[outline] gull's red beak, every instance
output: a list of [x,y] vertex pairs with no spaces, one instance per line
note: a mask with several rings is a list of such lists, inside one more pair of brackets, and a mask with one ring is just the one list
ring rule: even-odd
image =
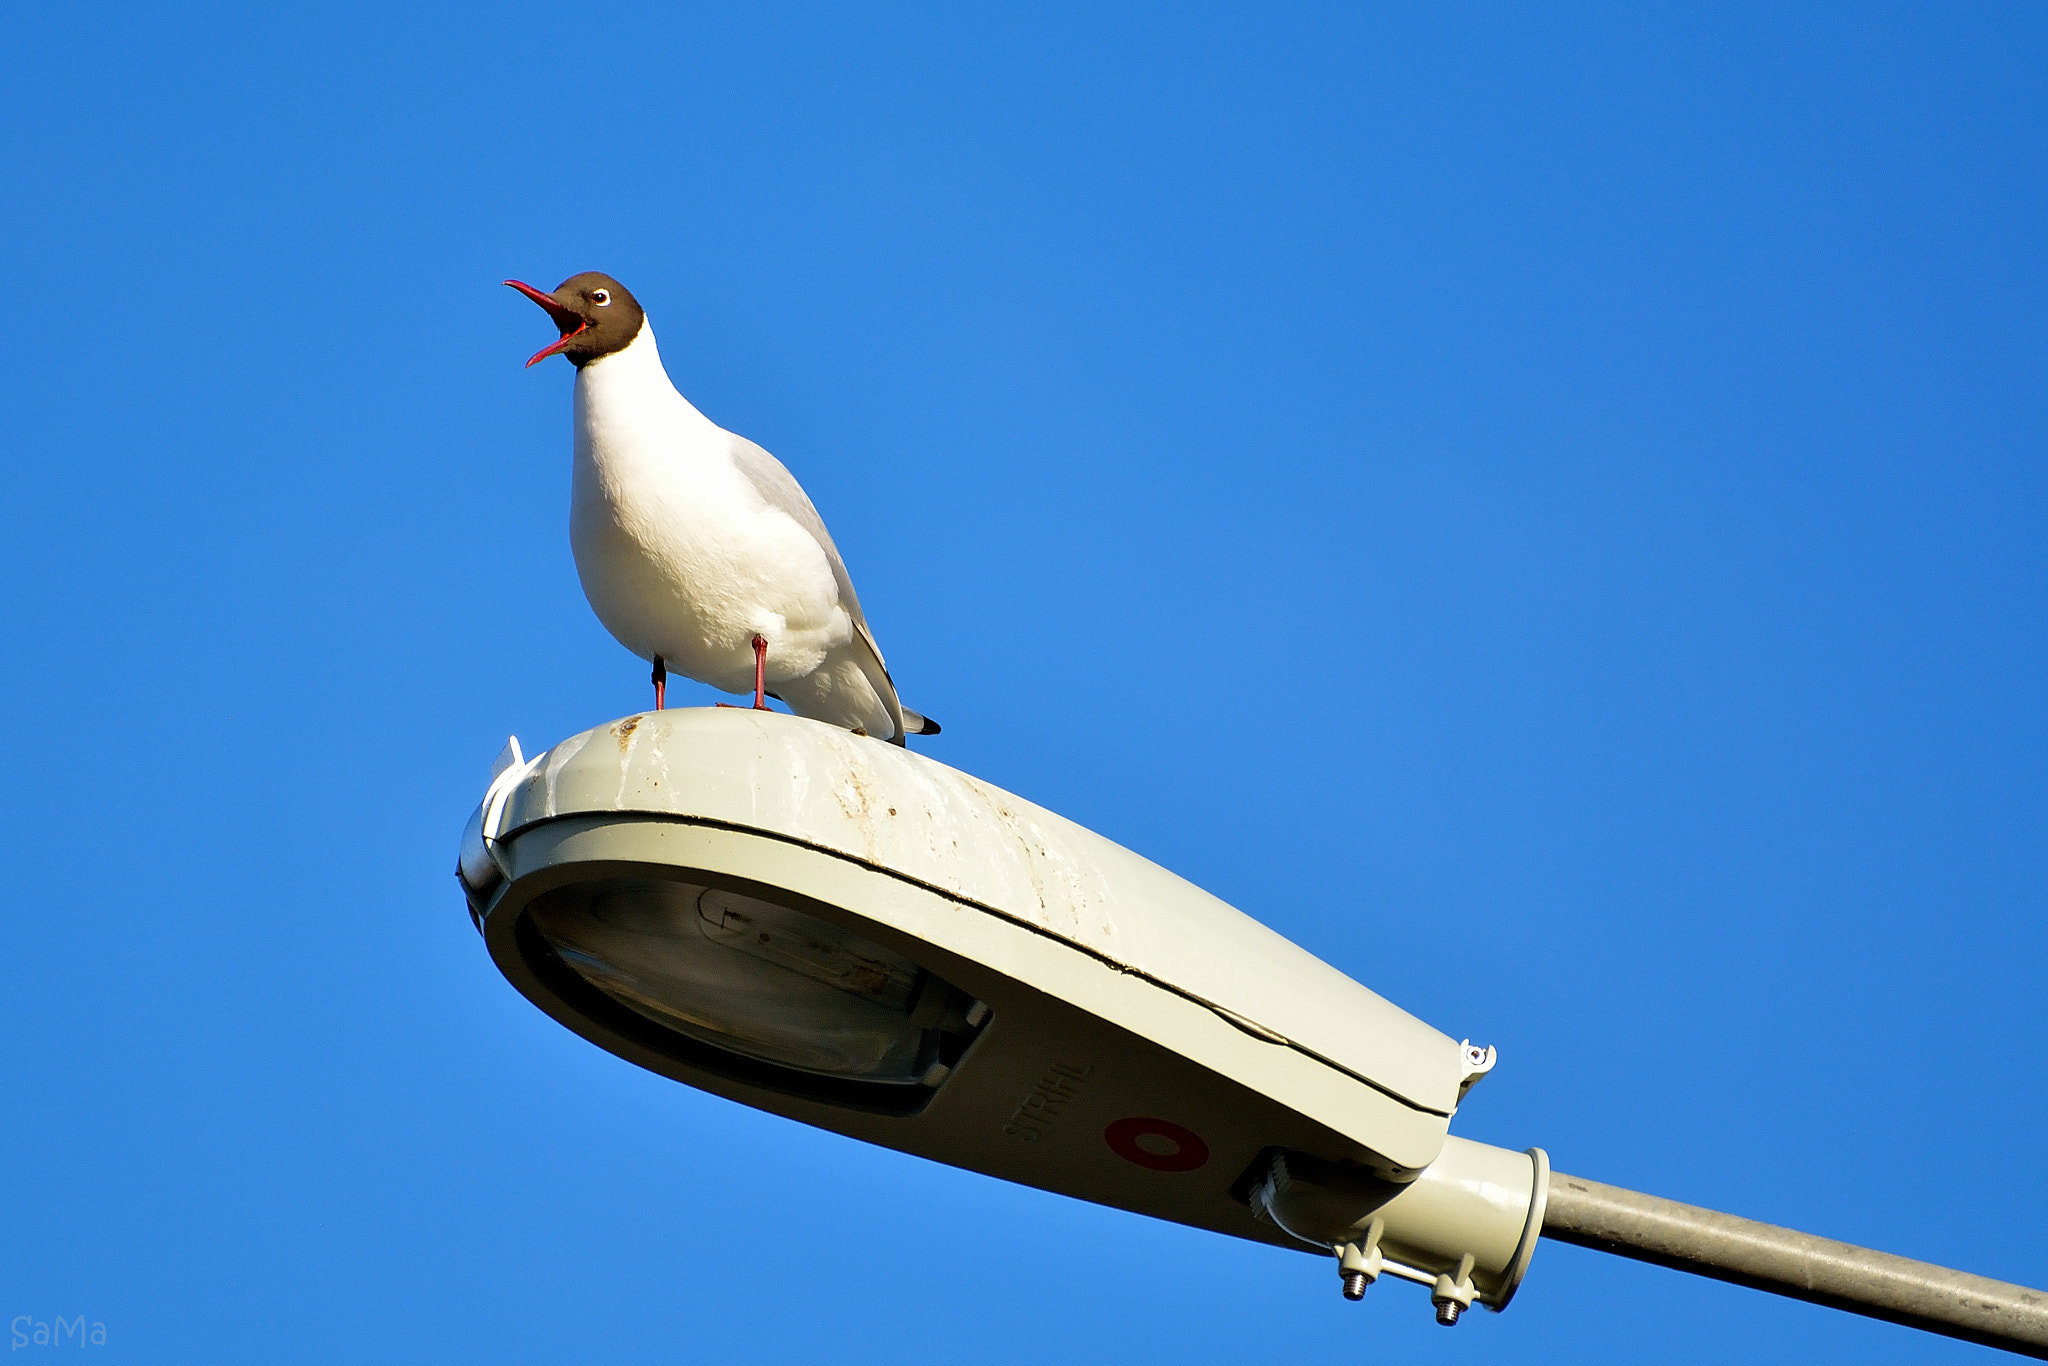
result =
[[506,280],[504,284],[520,292],[545,310],[560,329],[561,335],[558,341],[536,352],[525,364],[529,368],[540,361],[563,350],[573,338],[589,328],[590,323],[575,311],[560,303],[553,297],[519,280]]

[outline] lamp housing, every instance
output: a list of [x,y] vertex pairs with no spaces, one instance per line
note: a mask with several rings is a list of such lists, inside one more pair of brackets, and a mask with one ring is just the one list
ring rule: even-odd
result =
[[1040,1188],[1266,1244],[1336,1253],[1348,1278],[1387,1271],[1432,1285],[1434,1298],[1504,1307],[1526,1268],[1541,1222],[1545,1159],[1449,1137],[1450,1118],[1494,1057],[1425,1024],[1221,900],[1082,826],[924,756],[806,719],[752,709],[679,709],[633,715],[575,736],[530,759],[511,743],[464,835],[458,874],[494,964],[523,995],[569,1029],[634,1064],[721,1096],[856,1138]]

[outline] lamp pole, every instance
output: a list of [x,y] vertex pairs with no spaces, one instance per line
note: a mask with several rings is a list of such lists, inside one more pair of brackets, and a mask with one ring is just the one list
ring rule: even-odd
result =
[[2041,1359],[2048,1359],[2048,1293],[1553,1171],[1541,1230],[1545,1237]]

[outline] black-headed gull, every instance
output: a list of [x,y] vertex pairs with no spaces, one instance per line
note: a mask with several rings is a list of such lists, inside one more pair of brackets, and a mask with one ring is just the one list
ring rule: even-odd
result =
[[576,365],[571,542],[582,586],[599,620],[627,648],[652,663],[657,709],[664,704],[667,669],[726,691],[780,699],[797,714],[902,744],[906,734],[937,734],[940,726],[901,704],[839,553],[816,509],[790,472],[764,448],[717,426],[680,395],[665,372],[646,314],[628,290],[605,274],[585,271],[548,294],[516,280],[506,282],[547,311],[562,335],[526,363],[564,354]]

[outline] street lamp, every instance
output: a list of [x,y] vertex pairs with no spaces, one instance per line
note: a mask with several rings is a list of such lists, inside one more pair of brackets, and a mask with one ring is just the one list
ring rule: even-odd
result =
[[640,714],[580,734],[529,760],[511,742],[463,838],[458,874],[496,967],[531,1002],[596,1045],[660,1074],[792,1119],[994,1176],[1250,1240],[1333,1255],[1344,1295],[1358,1299],[1382,1274],[1425,1284],[1439,1323],[1454,1324],[1471,1305],[1506,1308],[1542,1234],[2048,1357],[2048,1295],[1556,1174],[1540,1148],[1518,1153],[1450,1135],[1450,1121],[1496,1054],[1433,1029],[1216,898],[1081,826],[928,758],[820,723],[752,709],[682,709]]

